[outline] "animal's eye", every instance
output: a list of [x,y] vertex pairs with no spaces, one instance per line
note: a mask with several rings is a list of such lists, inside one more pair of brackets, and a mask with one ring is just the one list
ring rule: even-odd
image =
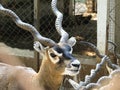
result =
[[53,53],[50,53],[50,56],[54,58],[54,57],[58,56]]

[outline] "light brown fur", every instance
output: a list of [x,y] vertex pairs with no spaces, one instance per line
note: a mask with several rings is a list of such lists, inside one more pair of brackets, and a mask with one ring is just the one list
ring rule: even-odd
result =
[[[63,78],[63,77],[62,73],[64,72],[67,65],[63,62],[58,64],[51,61],[50,54],[52,51],[52,49],[50,48],[48,48],[44,51],[42,63],[40,69],[38,73],[35,72],[32,68],[28,67],[18,66],[14,66],[2,63],[0,63],[0,90],[58,90],[62,82]],[[57,55],[56,58],[59,58]]]
[[17,66],[12,66],[7,64],[1,63],[0,64],[0,90],[58,90],[59,87],[63,79],[63,76],[61,74],[64,70],[63,71],[64,67],[62,70],[62,66],[65,67],[63,66],[65,65],[58,66],[52,63],[49,59],[50,58],[44,57],[43,57],[44,59],[42,60],[42,64],[39,72],[37,73],[31,68],[27,67]]

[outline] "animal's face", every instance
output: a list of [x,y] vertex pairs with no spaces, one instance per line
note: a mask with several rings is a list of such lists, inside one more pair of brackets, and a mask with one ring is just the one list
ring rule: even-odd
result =
[[49,63],[48,65],[50,65],[50,67],[62,75],[68,75],[73,76],[79,73],[80,67],[81,67],[80,65],[80,61],[73,56],[72,53],[73,48],[72,47],[73,45],[69,43],[61,43],[57,44],[54,46],[50,48],[49,47],[45,48],[40,44],[42,43],[36,42],[35,41],[34,48],[37,52],[38,51],[43,57],[45,61],[46,59],[48,64]]
[[80,68],[80,64],[79,60],[76,59],[72,54],[72,47],[70,45],[66,44],[61,44],[63,45],[57,45],[53,47],[48,50],[48,55],[51,62],[55,65],[55,69],[61,72],[61,75],[68,75],[73,76],[79,73]]

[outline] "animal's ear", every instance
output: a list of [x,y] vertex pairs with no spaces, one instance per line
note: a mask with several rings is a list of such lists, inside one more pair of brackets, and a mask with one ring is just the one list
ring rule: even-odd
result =
[[36,51],[39,52],[43,52],[44,50],[44,46],[42,46],[42,45],[39,41],[35,41],[34,44],[34,46],[33,46]]
[[70,46],[74,46],[76,43],[76,38],[75,37],[71,37],[67,42]]

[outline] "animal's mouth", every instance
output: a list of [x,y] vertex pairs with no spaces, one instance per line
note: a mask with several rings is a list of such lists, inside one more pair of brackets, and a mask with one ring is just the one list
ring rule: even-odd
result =
[[64,70],[63,75],[75,76],[75,75],[79,74],[80,68],[65,68],[65,72]]
[[78,72],[80,70],[78,69],[76,70],[70,70],[73,72]]
[[80,70],[80,68],[73,68],[75,69],[71,68],[69,69],[68,67],[68,70],[74,73],[81,71]]

